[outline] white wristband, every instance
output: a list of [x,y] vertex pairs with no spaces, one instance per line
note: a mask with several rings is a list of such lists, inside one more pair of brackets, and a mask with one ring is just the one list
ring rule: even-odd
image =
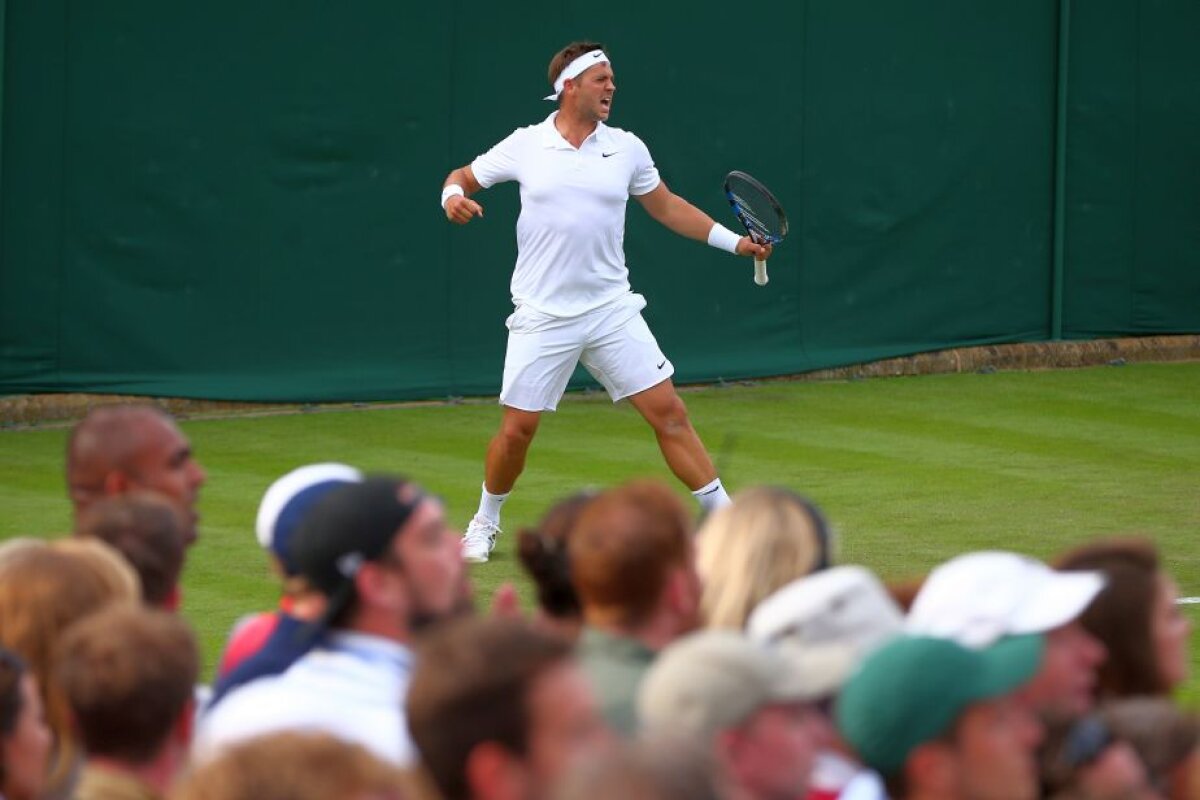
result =
[[444,209],[448,200],[451,196],[465,196],[465,192],[462,186],[455,184],[451,184],[444,187],[441,194],[441,206]]
[[742,237],[725,227],[719,223],[714,223],[708,235],[707,243],[711,246],[735,254],[737,253],[737,247]]

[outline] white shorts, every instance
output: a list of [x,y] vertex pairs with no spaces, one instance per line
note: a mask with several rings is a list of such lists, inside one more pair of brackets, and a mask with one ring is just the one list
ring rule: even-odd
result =
[[506,322],[509,332],[500,399],[501,404],[527,411],[554,411],[577,364],[581,363],[605,388],[614,402],[652,387],[669,378],[674,372],[673,366],[663,353],[640,313],[647,303],[640,294],[630,293],[578,317],[559,318],[546,315],[524,306],[518,307]]

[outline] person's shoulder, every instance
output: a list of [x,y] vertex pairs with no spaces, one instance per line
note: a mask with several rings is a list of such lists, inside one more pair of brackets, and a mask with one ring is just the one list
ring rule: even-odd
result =
[[551,117],[523,126],[516,128],[509,136],[510,138],[515,137],[519,137],[540,136],[545,130],[547,126],[552,125],[551,121],[552,117]]
[[621,128],[605,124],[604,129],[608,135],[617,140],[636,142],[644,145],[643,140],[637,135],[631,131]]
[[618,148],[632,152],[639,152],[643,154],[642,158],[652,158],[649,154],[649,148],[641,138],[632,132],[624,129],[605,125],[604,132],[610,142]]

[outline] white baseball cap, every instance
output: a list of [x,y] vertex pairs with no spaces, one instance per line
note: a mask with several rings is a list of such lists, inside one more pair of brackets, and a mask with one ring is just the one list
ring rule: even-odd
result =
[[965,646],[976,648],[988,647],[1004,636],[1048,632],[1077,618],[1105,586],[1105,576],[1097,571],[1058,572],[1036,559],[1010,552],[982,551],[956,557],[931,572],[914,601],[905,624],[910,634],[952,639]]
[[902,612],[875,575],[861,566],[841,565],[794,580],[763,600],[748,619],[747,631],[751,638],[779,649],[797,671],[808,676],[816,691],[824,695],[834,694],[868,654],[903,631],[904,620]]
[[261,500],[256,519],[256,534],[260,545],[277,556],[288,575],[296,572],[290,549],[291,539],[301,519],[319,498],[332,489],[348,483],[360,483],[363,479],[362,473],[353,467],[338,463],[317,463],[294,469],[273,482]]

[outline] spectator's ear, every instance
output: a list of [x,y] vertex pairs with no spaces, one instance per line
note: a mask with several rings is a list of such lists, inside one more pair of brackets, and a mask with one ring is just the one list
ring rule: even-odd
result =
[[747,776],[743,774],[740,768],[743,760],[739,756],[739,751],[743,750],[746,745],[745,738],[739,729],[734,728],[720,731],[715,735],[713,751],[722,772],[728,775],[736,785],[742,785]]
[[194,735],[194,724],[196,713],[196,703],[193,699],[188,701],[172,728],[171,734],[175,741],[184,752],[189,751]]
[[937,796],[951,796],[958,785],[958,765],[952,746],[946,742],[938,740],[921,744],[911,752],[905,762],[904,768],[907,786],[912,790],[919,790]]
[[668,573],[664,587],[664,599],[668,607],[678,615],[682,617],[691,618],[695,616],[699,608],[701,588],[693,569],[683,566],[670,569]]
[[404,575],[394,567],[375,562],[367,562],[362,564],[354,577],[356,594],[362,604],[374,607],[397,609],[407,607],[409,602],[407,581]]
[[119,470],[113,470],[105,475],[103,483],[103,492],[105,496],[113,496],[126,493],[135,487],[134,481],[125,473]]
[[532,788],[524,764],[513,754],[497,742],[486,741],[475,746],[468,755],[465,766],[465,775],[470,797],[480,800],[517,800],[531,796]]

